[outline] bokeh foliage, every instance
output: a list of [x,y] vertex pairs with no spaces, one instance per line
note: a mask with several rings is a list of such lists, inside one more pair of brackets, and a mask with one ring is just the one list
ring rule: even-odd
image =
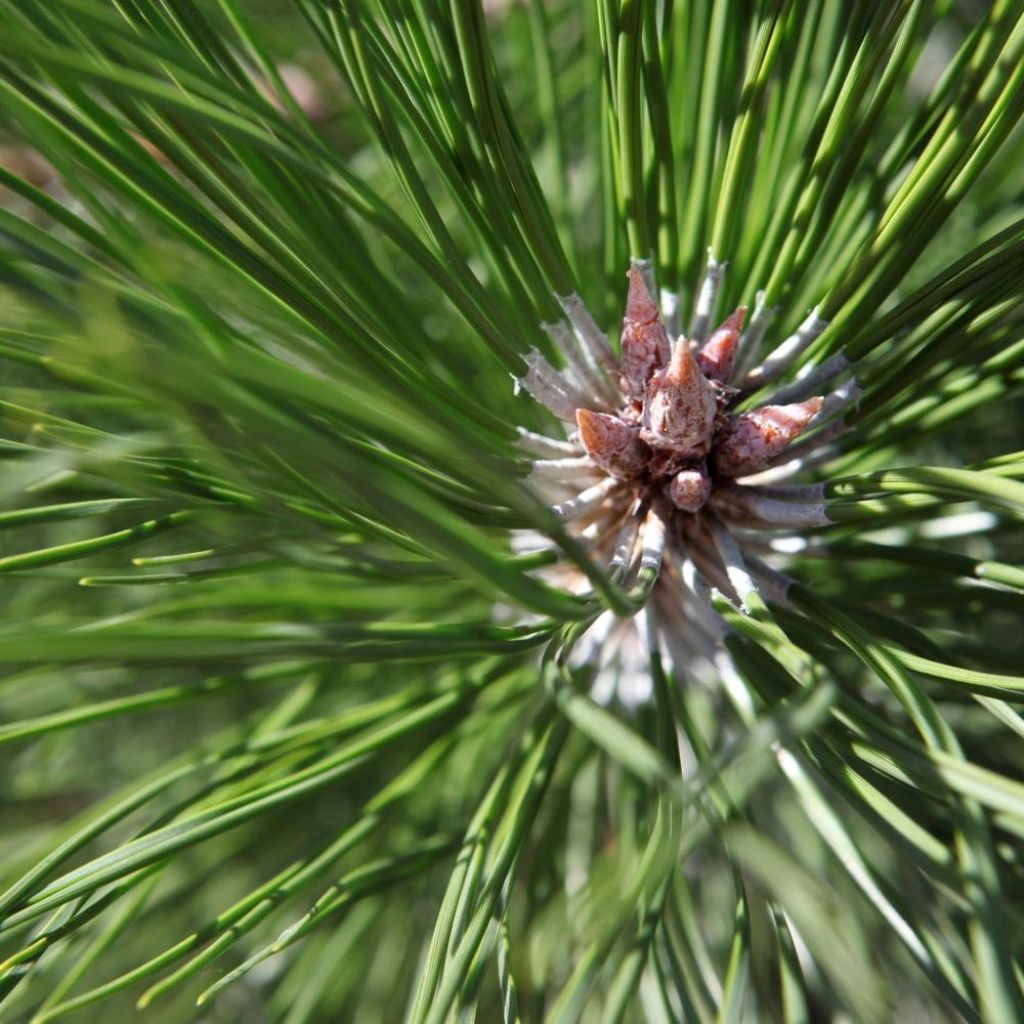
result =
[[[515,1021],[1020,1019],[1022,749],[1020,388],[1024,375],[1023,17],[1018,3],[616,0],[485,5],[467,0],[297,0],[286,6],[228,0],[1,0],[0,109],[7,145],[43,155],[53,173],[39,181],[0,168],[2,422],[0,692],[0,957],[3,1020],[125,1020],[138,1001],[156,1021]],[[604,327],[614,328],[630,257],[653,258],[659,282],[690,311],[710,247],[728,263],[722,309],[764,293],[780,339],[817,303],[831,324],[804,362],[845,357],[863,392],[833,450],[807,477],[827,482],[832,526],[807,532],[786,564],[790,601],[714,599],[733,667],[652,664],[655,700],[635,710],[593,701],[588,670],[570,670],[566,652],[601,609],[636,606],[528,490],[515,427],[549,425],[511,380],[531,345],[558,358],[540,324],[560,316],[556,295],[579,291]],[[301,64],[316,81],[327,113],[311,120],[279,78],[282,59]],[[589,579],[587,594],[570,593],[541,571],[560,558]],[[547,536],[548,551],[518,554],[512,536],[528,528]]]

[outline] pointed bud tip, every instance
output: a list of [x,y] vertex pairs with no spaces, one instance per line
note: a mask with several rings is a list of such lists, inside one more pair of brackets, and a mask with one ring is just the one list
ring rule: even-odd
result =
[[819,395],[800,402],[784,405],[767,405],[756,408],[742,418],[749,418],[765,427],[791,435],[791,439],[804,429],[823,407],[825,399]]
[[640,440],[637,428],[613,415],[581,408],[576,410],[576,418],[579,429],[580,442],[593,461],[606,471],[617,477],[627,479],[640,472],[646,459],[647,449]]
[[738,332],[742,330],[748,309],[746,305],[741,305],[723,322],[720,329],[724,328],[737,331]]
[[715,454],[716,469],[722,475],[735,477],[750,474],[764,468],[805,430],[824,405],[824,398],[817,396],[798,403],[787,405],[770,405],[761,407],[732,418],[729,426],[718,438]]
[[738,353],[742,325],[746,307],[740,307],[713,332],[698,353],[698,363],[704,374],[710,379],[727,382],[732,374]]
[[641,400],[651,375],[666,364],[670,356],[670,343],[657,306],[651,296],[641,274],[635,267],[631,267],[628,273],[630,284],[623,324],[620,366],[623,390],[633,400]]
[[656,447],[670,446],[692,454],[705,454],[710,444],[717,408],[717,402],[714,388],[702,372],[688,342],[682,337],[677,340],[670,364],[662,371],[653,376],[644,409],[645,431],[641,436]]
[[588,449],[605,430],[602,420],[602,416],[612,419],[613,417],[598,413],[585,408],[578,408],[575,413],[581,444]]
[[636,267],[631,267],[627,272],[629,283],[625,315],[626,321],[635,321],[641,323],[650,323],[660,318],[660,311],[646,284],[642,275]]
[[666,379],[676,383],[685,383],[693,379],[695,374],[700,375],[702,374],[689,343],[686,338],[680,335],[673,349],[670,363],[665,372]]

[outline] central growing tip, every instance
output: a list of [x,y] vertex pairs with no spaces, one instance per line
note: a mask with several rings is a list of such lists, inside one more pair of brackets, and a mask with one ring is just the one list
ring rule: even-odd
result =
[[[570,534],[629,596],[634,612],[621,619],[608,610],[597,619],[572,657],[597,664],[595,691],[637,702],[649,691],[648,652],[657,649],[672,664],[718,663],[725,626],[711,599],[715,590],[741,602],[763,582],[777,588],[782,577],[761,557],[773,549],[761,531],[828,525],[820,484],[778,486],[778,481],[803,470],[843,428],[836,416],[858,397],[853,379],[822,398],[812,392],[847,369],[843,360],[829,360],[784,382],[762,405],[739,412],[740,403],[789,372],[827,325],[815,310],[768,354],[757,354],[771,315],[761,301],[746,329],[746,307],[739,307],[714,330],[709,329],[724,266],[712,259],[695,303],[689,338],[673,335],[677,303],[672,293],[662,293],[664,319],[644,262],[631,267],[618,357],[578,295],[559,299],[572,330],[560,324],[546,326],[567,365],[557,370],[536,350],[526,356],[528,371],[518,382],[565,424],[562,439],[520,430],[521,446],[534,455],[530,483],[565,524]],[[580,594],[589,592],[590,579],[569,559],[539,571],[560,585]],[[789,445],[809,427],[813,428],[799,446]]]
[[607,475],[629,486],[644,504],[661,503],[664,507],[693,515],[707,504],[717,483],[762,471],[800,434],[820,410],[824,400],[818,396],[793,405],[770,405],[737,415],[731,411],[744,392],[729,383],[735,364],[747,308],[739,307],[700,345],[681,336],[672,344],[656,304],[640,272],[634,267],[629,272],[629,286],[622,332],[618,379],[620,404],[611,412],[583,406],[574,409],[578,441],[594,465]]

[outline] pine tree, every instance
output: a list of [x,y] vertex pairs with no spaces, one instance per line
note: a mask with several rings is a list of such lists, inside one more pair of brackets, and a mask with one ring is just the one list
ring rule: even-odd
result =
[[771,0],[289,0],[0,0],[0,361],[0,571],[6,614],[0,628],[0,1015],[4,1021],[139,1020],[319,1022],[1020,1021],[1022,744],[1021,385],[1024,380],[1024,12],[1018,2]]

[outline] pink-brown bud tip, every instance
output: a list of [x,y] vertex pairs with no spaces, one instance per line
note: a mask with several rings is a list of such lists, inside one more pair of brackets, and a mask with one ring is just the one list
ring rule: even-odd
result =
[[731,314],[724,320],[719,329],[729,329],[741,332],[745,322],[748,307],[741,305]]
[[621,366],[622,386],[628,396],[639,401],[643,396],[646,385],[654,372],[662,367],[668,361],[670,350],[668,335],[661,321],[659,310],[640,273],[635,267],[629,270],[629,288],[623,325]]
[[799,436],[820,410],[824,401],[822,397],[814,397],[803,402],[781,406],[764,406],[733,418],[728,428],[718,436],[715,451],[715,469],[720,475],[735,477],[757,472],[764,468],[794,440]]
[[706,454],[711,440],[717,408],[715,391],[702,373],[685,339],[681,338],[677,341],[669,366],[652,378],[645,410],[645,429],[641,436],[656,447],[669,447],[677,450],[678,454],[690,456]]
[[695,513],[705,506],[710,496],[712,483],[705,469],[702,467],[697,469],[686,469],[679,472],[672,478],[666,489],[670,499],[677,508],[685,512]]
[[576,418],[579,429],[580,442],[592,460],[608,473],[622,479],[629,479],[639,474],[644,468],[649,453],[647,447],[639,437],[639,429],[612,415],[581,408],[576,411]]
[[627,274],[629,282],[624,320],[638,324],[652,323],[660,318],[660,311],[646,284],[642,275],[635,267],[631,267]]
[[673,347],[671,360],[663,375],[664,381],[682,385],[686,385],[700,377],[701,373],[692,351],[690,344],[684,337],[680,336]]
[[746,306],[741,306],[718,327],[701,349],[697,359],[702,371],[711,379],[727,382],[732,373],[738,351],[741,332],[746,313]]

